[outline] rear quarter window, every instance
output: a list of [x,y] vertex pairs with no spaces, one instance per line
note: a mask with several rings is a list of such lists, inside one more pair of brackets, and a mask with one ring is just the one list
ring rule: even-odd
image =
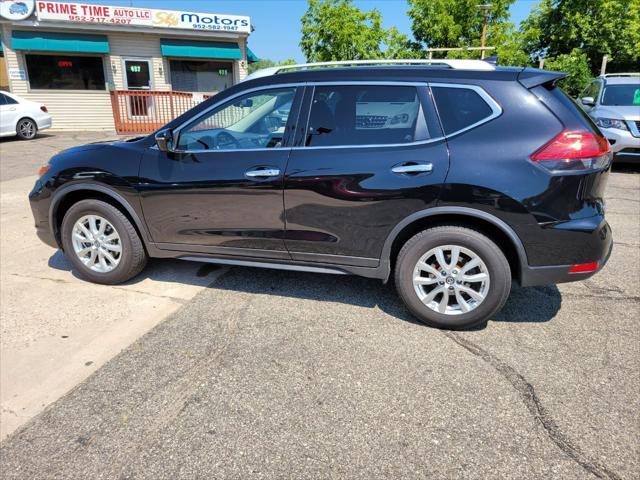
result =
[[432,87],[434,98],[445,134],[448,135],[473,125],[491,116],[494,112],[484,99],[474,90],[467,88],[445,87]]

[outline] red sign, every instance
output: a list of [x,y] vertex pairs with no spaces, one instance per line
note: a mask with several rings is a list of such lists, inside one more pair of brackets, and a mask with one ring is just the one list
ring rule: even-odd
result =
[[73,62],[71,61],[60,60],[57,64],[59,68],[70,68],[73,66]]

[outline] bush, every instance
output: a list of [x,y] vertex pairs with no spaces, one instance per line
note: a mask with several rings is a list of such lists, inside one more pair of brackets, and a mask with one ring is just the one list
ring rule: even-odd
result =
[[576,97],[592,79],[589,64],[589,58],[579,48],[575,48],[568,54],[561,54],[554,57],[545,58],[544,68],[550,70],[566,72],[567,76],[558,83],[570,96]]

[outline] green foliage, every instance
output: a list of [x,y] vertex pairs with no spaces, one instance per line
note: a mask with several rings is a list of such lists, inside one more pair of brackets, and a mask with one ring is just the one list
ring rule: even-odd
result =
[[300,47],[309,62],[348,60],[392,58],[411,58],[414,46],[407,37],[395,28],[383,29],[381,13],[376,8],[366,13],[354,6],[351,0],[308,0],[308,8],[302,19],[302,36]]
[[562,54],[569,54],[576,49],[580,49],[587,56],[590,69],[593,74],[598,72],[603,55],[608,54],[611,61],[610,65],[613,70],[637,70],[640,62],[640,0],[542,0],[523,23],[521,27],[524,47],[535,58],[555,57]]
[[[415,39],[424,47],[449,47],[480,46],[483,21],[483,12],[476,6],[483,2],[479,0],[409,0],[410,9],[408,13],[412,21],[412,28]],[[505,22],[509,16],[509,7],[515,0],[491,0],[493,7],[489,13],[488,20],[488,31],[490,32],[494,26]]]
[[323,61],[354,59],[373,59],[382,57],[381,45],[387,34],[382,25],[381,13],[375,9],[369,12],[363,12],[352,4],[351,0],[308,0],[308,11],[302,16],[302,37],[300,46],[308,61],[314,62]]
[[545,60],[545,69],[566,72],[567,77],[558,82],[559,86],[565,90],[571,97],[576,97],[583,88],[590,82],[592,78],[587,55],[577,48],[566,54],[560,54],[554,57],[551,57]]
[[267,59],[260,59],[259,61],[249,64],[248,69],[248,73],[252,73],[258,70],[270,67],[282,65],[290,65],[298,63],[294,59],[289,59],[279,62]]

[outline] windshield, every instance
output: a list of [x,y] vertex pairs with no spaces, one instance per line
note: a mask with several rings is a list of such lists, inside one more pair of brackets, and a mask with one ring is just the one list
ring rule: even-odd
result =
[[606,86],[604,90],[601,103],[602,105],[619,106],[640,106],[640,83],[636,84],[614,85]]

